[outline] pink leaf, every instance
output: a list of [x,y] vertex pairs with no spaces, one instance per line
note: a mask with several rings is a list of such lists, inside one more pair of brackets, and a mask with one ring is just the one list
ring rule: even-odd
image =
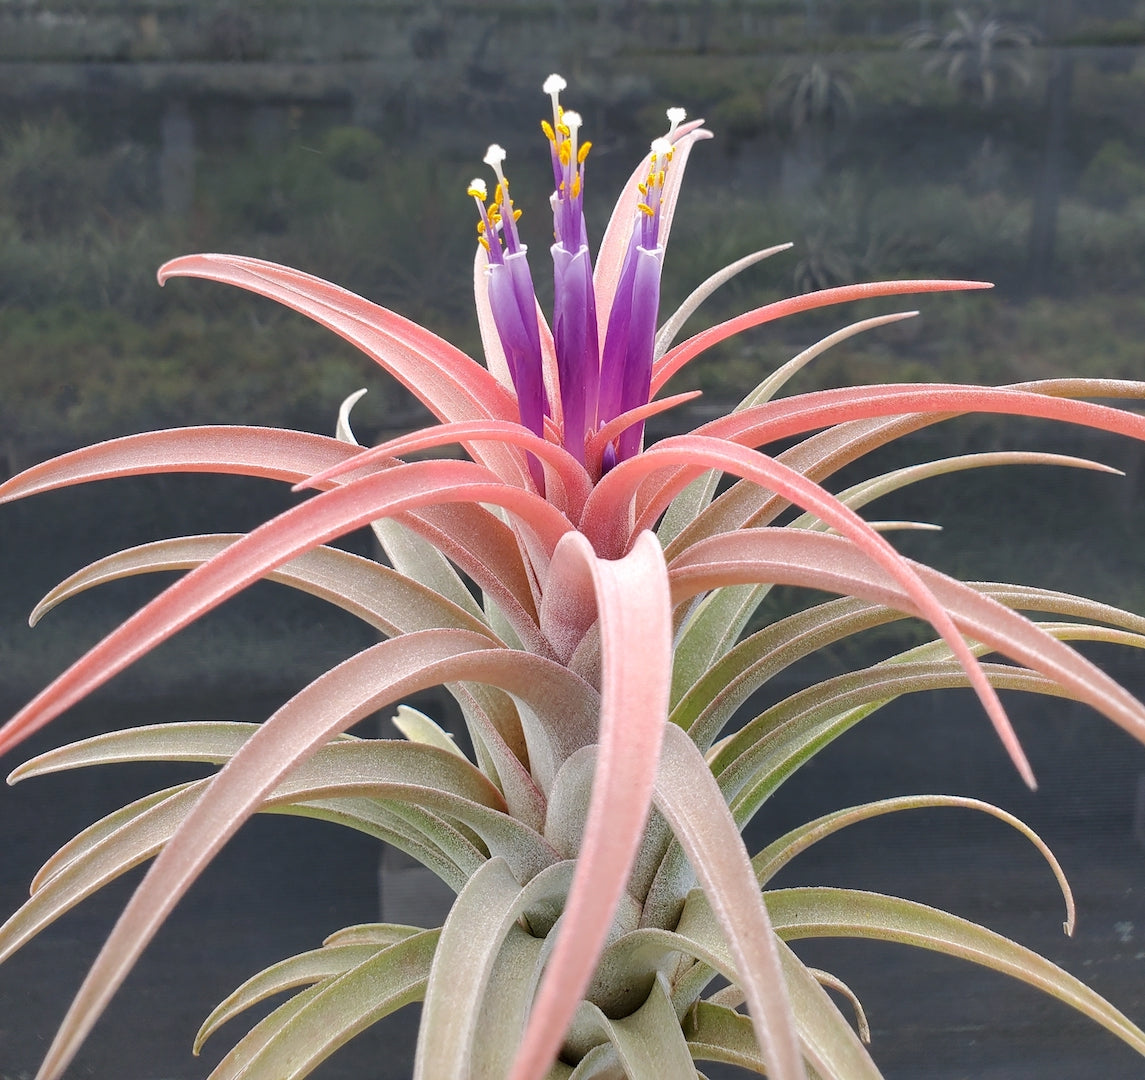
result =
[[516,398],[482,367],[456,347],[417,324],[333,284],[303,272],[257,259],[221,254],[197,254],[170,260],[157,273],[162,285],[171,277],[190,276],[231,284],[280,302],[326,326],[372,357],[420,399],[441,420],[457,420],[485,418],[516,419]]
[[[900,584],[848,539],[804,530],[768,528],[725,534],[699,542],[670,565],[674,605],[707,590],[728,585],[767,582],[798,585],[864,599],[914,614],[922,614]],[[1053,680],[1076,698],[1091,705],[1141,741],[1145,741],[1145,708],[1124,688],[1066,644],[1042,630],[1025,617],[972,588],[924,565],[910,564],[962,632]]]
[[[820,428],[879,417],[905,417],[915,413],[918,424],[970,412],[996,413],[1060,420],[1145,440],[1145,417],[1129,411],[1053,395],[1060,393],[1137,397],[1145,395],[1145,384],[1094,380],[1056,381],[1001,388],[947,384],[890,384],[818,391],[770,402],[722,417],[696,428],[694,434],[715,437],[757,447]],[[702,470],[665,470],[641,492],[638,505],[643,515],[652,506],[663,506]],[[900,433],[891,428],[886,432],[892,437]]]
[[935,280],[923,279],[864,283],[822,290],[786,299],[755,309],[696,334],[668,352],[654,365],[651,392],[654,396],[685,364],[710,347],[747,329],[793,314],[831,305],[876,297],[935,292],[992,288],[990,283],[977,281]]
[[588,986],[635,859],[649,811],[666,722],[671,663],[671,617],[663,557],[658,542],[650,533],[639,536],[625,559],[615,562],[598,559],[580,533],[569,533],[553,555],[560,575],[563,562],[578,564],[590,574],[598,605],[603,663],[599,751],[583,840],[567,905],[512,1072],[510,1080],[541,1080],[555,1058],[574,1012]]
[[[112,440],[66,454],[30,468],[0,486],[0,503],[82,482],[160,472],[205,472],[250,475],[296,483],[352,460],[362,450],[337,439],[295,431],[250,427],[196,427],[153,432]],[[530,582],[518,551],[517,540],[509,527],[479,505],[458,504],[432,507],[394,517],[432,543],[470,575],[497,602],[524,643],[543,652],[546,647],[535,626],[536,612]],[[343,476],[342,484],[354,477]]]
[[406,464],[324,493],[266,523],[175,583],[77,661],[0,730],[0,755],[172,634],[254,581],[303,552],[378,518],[429,505],[454,502],[485,502],[502,506],[519,516],[533,536],[538,559],[551,552],[569,527],[564,517],[537,496],[500,483],[486,468],[469,462],[429,461]]
[[627,427],[701,396],[701,391],[690,391],[657,401],[653,401],[623,413],[603,425],[589,438],[586,448],[586,456],[589,462],[599,465],[605,444],[611,441]]
[[164,472],[215,472],[259,476],[293,483],[351,459],[361,450],[334,438],[290,430],[236,426],[202,426],[152,432],[115,439],[67,453],[27,469],[0,485],[0,503],[92,480]]
[[1034,776],[999,700],[949,615],[920,578],[913,566],[856,514],[807,478],[761,453],[715,439],[692,435],[667,439],[640,456],[621,463],[596,487],[585,510],[585,528],[597,551],[608,552],[627,547],[628,509],[641,479],[665,465],[688,462],[704,469],[715,468],[748,478],[811,511],[851,539],[909,595],[919,611],[943,637],[966,672],[970,682],[1022,777],[1034,788]]
[[[1141,439],[1145,438],[1145,417],[1128,411],[1014,387],[990,387],[950,384],[888,384],[818,391],[770,402],[723,417],[697,428],[697,433],[730,439],[747,445],[757,445],[852,420],[916,413],[921,414],[997,413],[1059,420],[1079,424]],[[1145,394],[1145,383],[1134,384],[1139,395]],[[1089,387],[1090,394],[1099,394],[1098,388]]]
[[[527,449],[548,466],[550,479],[546,483],[546,495],[551,502],[559,493],[562,510],[570,516],[578,517],[591,485],[585,470],[563,447],[539,438],[520,424],[507,421],[483,421],[441,424],[393,439],[361,452],[355,457],[325,470],[296,487],[301,488],[324,486],[326,481],[365,466],[381,464],[407,454],[451,444],[494,440]],[[532,486],[523,459],[515,473],[518,486]],[[515,482],[513,477],[503,477],[507,483]]]

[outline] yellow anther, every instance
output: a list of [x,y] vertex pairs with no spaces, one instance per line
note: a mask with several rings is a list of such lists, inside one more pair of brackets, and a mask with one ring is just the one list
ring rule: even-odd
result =
[[487,238],[483,236],[478,237],[479,242],[486,251],[486,252],[491,253],[491,249],[490,244]]
[[541,126],[543,132],[550,142],[556,142],[556,136],[552,126],[547,120],[541,120]]
[[557,127],[557,131],[566,138],[570,137],[571,131],[569,126],[563,122],[560,122]]
[[644,203],[639,203],[636,208],[647,216],[654,216],[654,212],[651,207]]
[[482,199],[485,197],[485,192],[474,187],[469,187],[466,194],[475,198]]
[[484,220],[479,220],[476,224],[476,229],[478,234],[483,235],[486,229],[486,225]]
[[578,164],[583,164],[588,155],[592,145],[591,141],[585,141],[578,150],[577,157]]
[[638,184],[638,189],[641,193],[643,195],[647,196],[648,190],[648,186],[644,183]]
[[570,160],[570,151],[568,141],[563,141],[559,144],[558,153],[559,159],[562,165],[567,166]]
[[579,174],[576,174],[572,180],[571,195],[574,199],[578,197],[580,193],[581,186]]
[[515,209],[513,212],[513,218],[514,222],[520,219],[521,215],[522,215],[523,211],[519,209]]

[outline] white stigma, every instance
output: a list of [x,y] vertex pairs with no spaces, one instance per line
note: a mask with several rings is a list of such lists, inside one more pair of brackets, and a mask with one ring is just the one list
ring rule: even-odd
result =
[[470,182],[468,190],[471,193],[475,193],[475,195],[483,200],[487,199],[487,187],[485,182],[482,178],[477,177]]
[[651,146],[651,150],[653,155],[658,158],[666,155],[672,150],[672,145],[667,138],[660,137],[652,141]]
[[565,79],[558,74],[553,73],[545,81],[542,88],[551,98],[553,120],[552,122],[554,131],[558,129],[562,119],[559,101],[559,95],[567,86]]
[[679,107],[668,108],[666,112],[667,117],[670,123],[670,127],[667,138],[670,138],[675,132],[678,127],[686,118],[686,109]]
[[498,144],[493,144],[489,146],[483,161],[493,169],[500,183],[504,184],[504,175],[501,166],[507,155],[505,149]]

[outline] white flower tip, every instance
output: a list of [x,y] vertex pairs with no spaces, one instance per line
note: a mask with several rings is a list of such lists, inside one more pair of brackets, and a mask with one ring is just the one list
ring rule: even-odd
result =
[[687,114],[685,109],[681,107],[674,107],[666,110],[666,114],[673,130],[686,119]]
[[658,157],[665,155],[671,151],[672,145],[667,138],[660,137],[652,141],[651,146],[651,150],[654,155]]
[[562,115],[562,122],[572,130],[578,129],[582,124],[582,118],[579,113],[572,111],[565,111]]
[[487,187],[484,180],[479,177],[474,179],[470,182],[467,193],[483,200],[487,199]]
[[544,93],[551,95],[557,94],[566,89],[567,85],[566,80],[558,74],[554,73],[549,76],[545,81],[542,88]]
[[488,148],[483,160],[487,165],[496,168],[504,161],[507,155],[505,149],[498,144],[491,144]]

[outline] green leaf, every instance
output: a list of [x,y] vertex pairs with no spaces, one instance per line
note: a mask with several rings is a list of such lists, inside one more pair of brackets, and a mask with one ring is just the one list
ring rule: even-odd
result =
[[[798,768],[822,748],[869,714],[905,693],[966,686],[965,676],[955,662],[932,661],[912,664],[880,665],[834,678],[800,692],[762,714],[724,744],[711,763],[741,829],[771,794]],[[1007,665],[982,664],[982,671],[997,689],[1025,690],[1055,696],[1066,696],[1059,686],[1040,675]]]
[[464,759],[465,755],[456,744],[451,734],[446,731],[425,713],[404,704],[398,706],[396,714],[390,720],[407,740],[433,746],[458,755]]
[[719,1061],[763,1074],[765,1069],[749,1018],[729,1008],[701,1001],[696,1003],[687,1013],[683,1026],[683,1031],[693,1058],[698,1061]]
[[216,1007],[203,1023],[194,1041],[193,1052],[197,1057],[205,1043],[218,1028],[242,1012],[256,1004],[285,991],[331,979],[375,956],[384,946],[359,944],[336,946],[309,951],[281,961],[263,970],[243,983]]
[[[984,467],[1027,465],[1048,465],[1070,467],[1124,476],[1122,471],[1088,459],[1052,453],[1025,451],[998,451],[960,455],[915,464],[871,478],[844,490],[838,494],[839,500],[855,510],[879,498],[926,479]],[[827,526],[814,516],[805,514],[794,520],[790,527],[808,527],[823,529]]]
[[[556,861],[556,852],[536,833],[488,802],[501,800],[499,794],[474,766],[447,752],[404,741],[372,740],[350,745],[329,745],[292,773],[263,801],[268,808],[281,803],[307,803],[333,796],[361,795],[420,807],[472,829],[495,855],[501,855],[522,879],[527,880]],[[456,772],[453,780],[462,780],[460,793],[435,784],[452,780],[433,767],[423,772],[417,759],[429,755],[441,762],[457,763],[445,772]],[[372,754],[343,755],[343,749],[372,748],[373,753],[382,747],[388,748],[372,759]],[[408,763],[401,759],[412,754]],[[399,804],[396,812],[405,813]]]
[[815,887],[771,891],[764,896],[776,932],[786,941],[809,937],[858,937],[904,943],[963,958],[1011,976],[1039,988],[1090,1017],[1139,1052],[1145,1055],[1145,1033],[1102,997],[1044,957],[992,931],[951,914],[911,901],[863,891]]
[[[197,762],[220,765],[229,760],[257,728],[258,724],[214,721],[190,721],[145,726],[105,733],[51,750],[21,764],[8,777],[9,783],[70,769],[124,762],[161,761]],[[351,740],[354,736],[342,735],[342,740]]]
[[[877,1080],[880,1074],[866,1049],[839,1010],[804,964],[780,939],[777,948],[783,979],[795,1018],[805,1059],[820,1074],[828,1078]],[[677,934],[695,943],[690,951],[700,961],[693,970],[678,978],[674,992],[677,1008],[691,1006],[716,969],[740,986],[734,970],[729,973],[725,947],[708,898],[701,890],[694,890],[689,896],[677,929]]]
[[[738,982],[737,970],[707,898],[701,890],[694,890],[689,896],[676,932],[644,927],[621,937],[604,955],[601,966],[621,975],[627,971],[629,983],[639,986],[646,977],[677,969],[680,956],[692,958],[698,962],[676,974],[672,994],[675,1015],[686,1015],[717,971],[732,982]],[[829,1076],[877,1078],[878,1072],[853,1030],[807,968],[780,940],[776,945],[785,986],[790,1000],[804,1057]],[[756,1035],[751,1035],[757,1061],[762,1061]],[[750,1032],[756,1027],[745,1017]]]
[[616,1049],[620,1062],[629,1080],[695,1080],[695,1070],[687,1043],[671,1001],[665,977],[661,974],[657,976],[643,1005],[633,1013],[621,1019],[612,1020],[593,1005],[590,1010],[601,1030]]
[[[7,957],[56,919],[109,882],[158,853],[202,795],[207,779],[151,794],[107,816],[74,838],[46,863],[33,882],[33,894],[0,928],[0,961]],[[276,810],[352,824],[408,852],[441,877],[451,888],[460,889],[469,875],[486,859],[460,836],[444,849],[461,860],[460,866],[439,848],[397,829],[384,827],[387,821],[401,828],[404,824],[391,808],[364,800],[344,799],[305,805],[284,805]],[[434,839],[444,842],[436,832]]]
[[389,923],[367,923],[343,928],[330,934],[322,943],[324,947],[366,944],[376,946],[387,946],[394,944],[422,931],[423,927]]
[[[902,612],[849,597],[823,603],[780,620],[739,642],[709,668],[674,705],[671,720],[690,731],[700,748],[707,748],[735,711],[761,685],[800,658],[868,628],[907,618]],[[1016,610],[1036,611],[1108,623],[1134,633],[1145,633],[1145,618],[1127,611],[1070,594],[1024,586],[992,583],[970,583],[972,588]],[[1126,638],[1121,643],[1136,645],[1136,641]]]
[[[501,644],[479,613],[464,608],[413,578],[367,558],[327,546],[319,546],[267,574],[266,579],[284,584],[337,605],[388,636],[433,627],[450,626],[485,634],[494,644]],[[37,605],[30,618],[32,625],[58,604],[97,585],[144,573],[195,569],[231,545],[243,535],[238,533],[191,536],[167,539],[123,550],[89,564],[50,591]]]
[[618,1061],[615,1049],[611,1043],[604,1043],[593,1048],[584,1056],[574,1069],[563,1072],[560,1061],[555,1064],[547,1080],[591,1080],[603,1076],[614,1076]]
[[542,965],[549,945],[547,939],[528,933],[516,923],[509,927],[486,984],[476,1028],[477,1036],[471,1041],[469,1063],[470,1075],[478,1077],[507,1077],[532,1001]]
[[921,808],[952,807],[976,810],[993,816],[1013,827],[1030,841],[1046,859],[1061,888],[1066,904],[1065,933],[1072,935],[1076,914],[1073,894],[1060,863],[1039,835],[1017,817],[990,803],[968,797],[936,795],[898,797],[864,804],[827,814],[793,830],[776,840],[751,860],[760,885],[764,885],[790,861],[815,843],[847,826],[885,814]]
[[667,819],[699,878],[737,971],[734,980],[744,990],[768,1072],[774,1079],[803,1076],[792,1006],[782,987],[781,962],[743,843],[704,758],[684,732],[668,724],[657,777],[655,806]]
[[147,797],[109,816],[112,820],[99,823],[98,837],[92,847],[39,879],[39,888],[0,928],[0,961],[4,960],[55,919],[108,882],[156,853],[202,791],[201,781],[188,785],[181,785]]
[[752,634],[722,656],[694,682],[673,708],[669,719],[689,732],[699,747],[705,751],[735,712],[751,694],[771,678],[798,660],[832,643],[873,627],[906,617],[901,613],[851,596],[822,603],[784,618]]
[[[522,888],[504,861],[494,857],[472,876],[457,898],[442,929],[440,945],[430,973],[414,1067],[414,1080],[466,1080],[487,986],[503,944],[512,927],[534,907],[563,906],[575,865],[571,860],[557,863],[540,873]],[[510,1042],[510,1061],[522,1032],[511,1030],[480,1033],[482,1038],[494,1038]],[[516,1009],[509,1009],[503,1019],[516,1018]]]
[[300,1080],[342,1045],[374,1023],[407,1004],[423,997],[440,930],[425,930],[385,948],[341,974],[296,995],[253,1028],[216,1067],[208,1080]]
[[[264,811],[316,818],[352,827],[398,847],[426,865],[456,891],[487,856],[453,826],[424,808],[405,805],[397,801],[350,796],[274,806]],[[10,776],[10,782],[73,768],[131,761],[181,761],[223,764],[231,757],[259,725],[224,722],[177,722],[107,733],[47,752],[18,767]],[[85,849],[89,850],[100,837],[123,822],[114,814],[83,833],[54,856],[39,873],[37,881]],[[343,733],[331,742],[356,743],[361,741]]]

